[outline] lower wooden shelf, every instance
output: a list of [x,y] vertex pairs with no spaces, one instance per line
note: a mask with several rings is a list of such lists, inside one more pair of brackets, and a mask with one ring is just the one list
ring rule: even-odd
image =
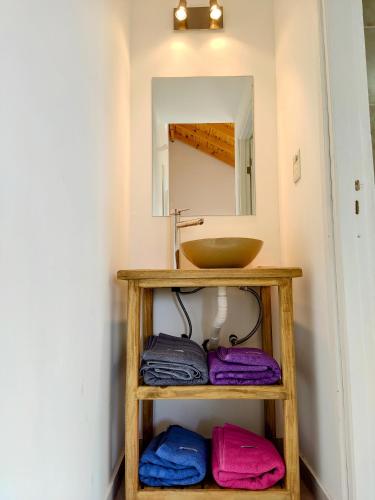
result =
[[[236,499],[263,500],[286,500],[292,498],[289,491],[285,487],[285,479],[281,481],[275,487],[265,490],[257,491],[223,488],[217,485],[209,469],[206,478],[200,483],[196,485],[184,487],[159,488],[146,486],[139,483],[136,499],[169,500],[176,500],[183,499],[188,500],[203,499],[212,500],[221,499],[225,500]],[[283,453],[283,444],[282,439],[272,440],[282,456]],[[143,449],[143,441],[139,440],[140,451]]]
[[256,386],[217,386],[213,385],[191,386],[170,386],[164,387],[142,386],[137,387],[136,395],[138,400],[183,399],[196,399],[217,400],[234,399],[283,400],[288,399],[288,392],[284,385]]
[[223,499],[227,500],[232,499],[267,500],[283,500],[292,499],[290,494],[284,487],[275,487],[267,490],[257,491],[223,489],[212,483],[203,483],[200,485],[184,488],[152,488],[146,487],[138,490],[137,495],[137,499],[168,500],[174,500],[187,499],[191,500],[200,499],[210,500]]

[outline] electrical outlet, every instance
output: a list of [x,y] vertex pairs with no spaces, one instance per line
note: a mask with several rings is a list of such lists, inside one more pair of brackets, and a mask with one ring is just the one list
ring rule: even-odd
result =
[[301,155],[300,150],[294,155],[293,160],[293,177],[294,183],[297,183],[301,178]]

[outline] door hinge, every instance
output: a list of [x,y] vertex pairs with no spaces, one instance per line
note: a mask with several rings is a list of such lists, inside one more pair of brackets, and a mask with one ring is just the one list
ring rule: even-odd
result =
[[355,214],[358,215],[359,215],[360,211],[360,207],[359,202],[357,199],[355,202]]

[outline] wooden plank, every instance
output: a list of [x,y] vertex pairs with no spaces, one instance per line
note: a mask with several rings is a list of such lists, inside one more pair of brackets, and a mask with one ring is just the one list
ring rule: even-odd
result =
[[290,492],[292,500],[300,500],[300,494],[299,453],[298,430],[298,417],[296,395],[295,349],[294,345],[292,283],[290,279],[284,281],[279,290],[280,325],[281,341],[281,355],[283,374],[283,383],[287,387],[290,397],[284,401],[284,456],[286,467],[286,487]]
[[126,478],[125,491],[127,500],[133,500],[137,498],[138,484],[139,441],[139,403],[137,399],[138,376],[139,368],[140,346],[140,299],[141,301],[140,289],[136,281],[130,281],[128,291],[128,318],[126,364],[126,387],[125,410],[125,474]]
[[[145,346],[149,337],[153,335],[153,289],[143,289],[143,307],[142,311],[143,325],[143,342]],[[146,447],[153,437],[153,407],[154,405],[153,400],[144,400],[142,403],[142,427],[143,443]]]
[[145,348],[145,346],[148,340],[153,334],[153,291],[150,287],[149,289],[146,288],[142,290],[143,304],[142,302],[143,309],[142,307],[143,339],[143,344]]
[[233,147],[234,147],[235,143],[235,128],[234,124],[227,124],[231,127],[223,127],[219,124],[210,123],[208,124],[199,124],[199,129],[203,132]]
[[175,139],[187,145],[224,163],[231,167],[235,167],[235,158],[223,150],[213,147],[209,142],[205,143],[201,142],[196,138],[189,136],[183,134],[176,131],[175,135]]
[[175,133],[176,125],[174,124],[169,124],[169,139],[172,143],[175,142]]
[[184,487],[159,488],[142,485],[138,492],[138,498],[148,498],[164,500],[172,500],[181,498],[190,499],[201,499],[206,498],[210,499],[221,498],[226,499],[239,498],[261,500],[290,499],[290,496],[282,483],[280,483],[272,488],[264,491],[256,491],[233,489],[225,489],[220,487],[215,481],[209,469],[205,479],[200,483],[196,485]]
[[221,139],[222,135],[220,133],[220,139],[212,133],[214,131],[214,127],[210,127],[206,125],[201,126],[194,124],[177,124],[174,132],[185,134],[183,135],[191,135],[196,138],[200,142],[204,142],[206,141],[212,144],[213,146],[226,152],[233,157],[234,153],[234,142],[228,142],[225,135],[225,140]]
[[222,123],[206,124],[209,126],[213,125],[214,129],[218,132],[226,136],[233,138],[233,142],[234,144],[235,130],[235,124],[230,122],[226,123]]
[[214,128],[204,124],[202,126],[199,124],[175,124],[173,130],[173,139],[178,140],[184,143],[229,165],[233,167],[235,166],[235,153],[234,140],[232,143],[228,142],[227,135],[224,136],[220,131],[215,132]]
[[[262,335],[262,347],[265,352],[271,356],[273,356],[272,319],[271,300],[271,287],[262,287],[260,291],[263,308]],[[272,440],[276,437],[276,406],[274,400],[265,400],[264,405],[265,437]]]
[[218,488],[212,489],[199,488],[195,489],[149,489],[138,490],[137,499],[141,500],[145,499],[160,500],[178,500],[182,499],[197,500],[202,499],[206,500],[235,499],[258,500],[287,500],[291,499],[290,493],[287,490],[279,488],[274,488],[262,491],[254,491],[227,489],[222,489]]
[[297,278],[302,276],[302,268],[276,268],[258,267],[256,268],[230,269],[191,269],[187,270],[157,269],[150,270],[146,269],[122,270],[118,271],[117,276],[120,280],[131,280],[176,279],[182,280],[197,279],[249,279],[256,278],[261,280],[270,278],[271,279]]
[[201,399],[216,400],[233,399],[237,400],[242,399],[273,399],[282,400],[287,398],[288,394],[285,387],[281,385],[269,386],[219,386],[207,385],[205,386],[177,386],[161,387],[139,386],[137,392],[137,396],[139,400],[152,399],[152,400],[167,399],[181,400],[188,399]]
[[196,129],[208,136],[213,136],[230,145],[234,146],[235,142],[235,124],[230,122],[226,123],[210,123],[188,124],[171,124],[170,128],[174,129],[177,127],[182,127],[186,129]]
[[219,278],[212,279],[206,278],[202,279],[198,278],[190,279],[151,279],[153,280],[145,279],[139,280],[139,286],[143,288],[159,288],[182,287],[213,287],[224,286],[228,287],[253,286],[255,287],[260,286],[277,286],[280,280],[273,278],[262,278],[264,279],[254,278],[231,279]]
[[260,294],[263,307],[262,335],[262,348],[265,352],[271,356],[273,356],[273,348],[272,325],[272,321],[271,298],[271,291],[270,287],[261,287]]

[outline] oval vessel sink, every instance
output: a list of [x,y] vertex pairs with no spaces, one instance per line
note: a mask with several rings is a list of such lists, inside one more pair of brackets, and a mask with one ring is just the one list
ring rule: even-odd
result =
[[181,244],[181,248],[184,254],[190,262],[199,268],[205,269],[212,268],[241,268],[245,267],[253,261],[263,246],[263,241],[249,238],[235,238],[227,237],[225,238],[211,238],[188,241]]

